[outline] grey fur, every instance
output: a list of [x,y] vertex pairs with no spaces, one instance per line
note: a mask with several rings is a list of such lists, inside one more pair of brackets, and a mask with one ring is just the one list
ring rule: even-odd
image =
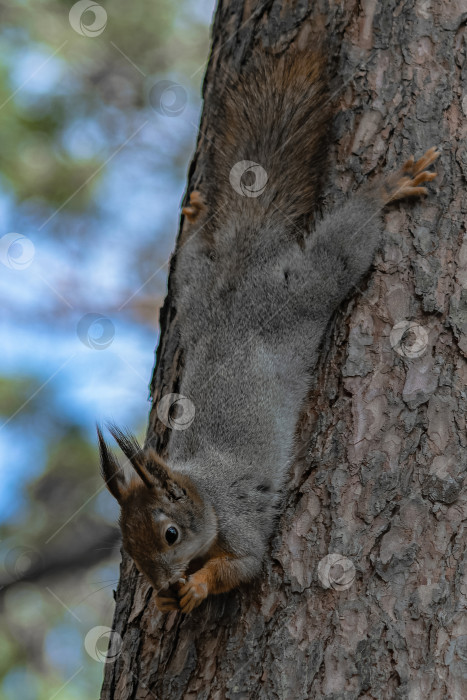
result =
[[[187,357],[180,392],[194,403],[196,416],[188,430],[171,432],[168,465],[192,478],[202,496],[214,507],[218,520],[220,544],[236,556],[248,558],[244,579],[254,575],[259,569],[281,499],[293,449],[294,429],[310,383],[310,372],[316,364],[320,344],[333,312],[369,269],[381,237],[381,199],[367,191],[326,215],[309,234],[306,229],[306,214],[312,215],[317,205],[318,177],[323,171],[323,155],[326,133],[327,102],[322,80],[314,73],[320,57],[297,53],[281,60],[267,57],[228,88],[218,152],[213,156],[216,183],[213,187],[214,223],[201,221],[177,254],[175,275],[181,344]],[[260,197],[243,197],[229,183],[230,170],[240,159],[258,162],[268,174],[268,184]],[[207,216],[212,214],[209,200]]]
[[[333,312],[369,269],[381,237],[380,201],[367,195],[357,196],[323,218],[302,246],[291,236],[288,244],[284,245],[284,221],[272,222],[251,232],[252,239],[236,235],[236,222],[226,220],[224,229],[219,231],[216,260],[202,254],[202,243],[195,233],[177,255],[176,279],[179,303],[181,343],[185,350],[186,360],[180,392],[195,404],[195,420],[187,430],[171,432],[168,464],[175,470],[189,475],[204,498],[212,504],[217,515],[220,544],[238,557],[250,557],[245,579],[257,573],[273,526],[292,455],[295,426],[310,384],[310,372],[316,364],[320,344]],[[270,244],[262,249],[256,243],[266,239]],[[243,249],[235,248],[239,240],[243,240]]]

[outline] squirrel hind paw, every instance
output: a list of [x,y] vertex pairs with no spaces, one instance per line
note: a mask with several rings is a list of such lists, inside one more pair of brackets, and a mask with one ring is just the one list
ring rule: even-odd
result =
[[425,170],[439,157],[440,153],[435,147],[432,147],[416,162],[413,155],[406,161],[401,170],[397,175],[390,177],[386,183],[384,201],[387,203],[408,197],[420,196],[428,193],[427,188],[418,186],[424,182],[430,182],[438,176],[436,172]]
[[190,224],[194,223],[199,217],[206,209],[206,205],[201,194],[198,190],[194,190],[190,195],[189,204],[182,208],[182,213],[188,220]]
[[440,156],[440,152],[435,147],[431,147],[433,148],[428,149],[424,155],[417,161],[413,164],[412,175],[415,176],[424,171]]
[[417,162],[412,154],[402,167],[402,172],[407,173],[413,176],[417,175],[431,165],[440,155],[440,151],[438,151],[436,147],[432,147],[425,152],[425,153]]

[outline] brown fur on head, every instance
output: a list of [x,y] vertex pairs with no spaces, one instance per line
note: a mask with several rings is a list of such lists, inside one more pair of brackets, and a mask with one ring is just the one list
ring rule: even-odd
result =
[[186,475],[174,473],[152,449],[142,449],[133,436],[120,430],[111,424],[109,430],[135,471],[135,477],[127,481],[121,468],[105,442],[98,426],[97,430],[99,443],[102,475],[110,492],[119,502],[121,509],[120,522],[124,548],[134,561],[138,569],[145,574],[156,591],[167,587],[185,574],[191,560],[202,556],[215,541],[217,530],[216,517],[211,506],[203,502],[190,478]]

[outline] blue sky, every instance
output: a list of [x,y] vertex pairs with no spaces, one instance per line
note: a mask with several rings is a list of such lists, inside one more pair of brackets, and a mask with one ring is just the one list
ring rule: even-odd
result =
[[[165,295],[169,259],[177,233],[181,200],[186,186],[186,172],[194,150],[201,107],[200,86],[205,69],[201,61],[180,74],[170,63],[177,53],[177,30],[189,55],[194,19],[210,25],[214,0],[188,0],[180,4],[174,32],[155,50],[168,51],[168,72],[144,77],[144,93],[148,96],[154,83],[163,79],[179,82],[186,91],[187,105],[177,117],[166,117],[148,103],[137,111],[129,133],[118,129],[120,115],[113,105],[99,104],[100,117],[108,110],[114,130],[105,131],[103,119],[89,112],[67,114],[67,127],[56,144],[35,133],[15,155],[29,177],[40,184],[54,155],[73,158],[77,164],[93,159],[104,167],[75,196],[88,195],[87,208],[76,213],[74,198],[53,208],[36,201],[19,202],[7,178],[0,172],[0,375],[27,379],[31,384],[25,394],[35,403],[35,413],[28,413],[29,403],[14,416],[0,417],[0,522],[9,523],[8,540],[2,539],[2,553],[33,541],[35,532],[26,532],[22,520],[31,507],[26,485],[45,470],[48,443],[53,445],[62,421],[79,425],[94,443],[96,422],[112,420],[137,432],[144,431],[149,410],[148,391],[158,339],[157,310]],[[6,592],[3,661],[11,666],[1,683],[0,694],[7,700],[20,696],[26,700],[49,697],[59,689],[61,698],[97,697],[102,677],[102,664],[89,659],[82,642],[95,624],[111,624],[114,602],[110,591],[117,586],[118,560],[112,559],[71,580],[54,578],[51,588],[25,583]],[[3,65],[9,67],[11,103],[20,117],[46,112],[57,96],[66,96],[78,87],[79,73],[58,54],[51,57],[54,47],[33,41],[22,27],[1,30],[0,49]],[[101,484],[96,461],[96,480],[82,488],[92,499],[92,511],[115,523],[118,505],[103,487],[99,493],[95,484]],[[15,640],[26,638],[37,646],[33,654],[29,646],[23,661],[15,655]],[[43,5],[22,4],[29,16],[47,23]],[[40,506],[34,512],[39,530],[50,515]],[[85,38],[79,45],[92,53],[99,39]],[[150,303],[142,321],[133,302]],[[17,264],[28,247],[35,252],[19,270]],[[9,234],[18,235],[10,248],[1,245]],[[70,33],[66,12],[58,20]],[[64,502],[65,523],[70,505]],[[42,659],[40,670],[35,664],[35,656]],[[107,3],[108,18],[111,23],[111,3]]]
[[[3,187],[0,196],[0,237],[13,232],[27,237],[34,245],[35,253],[30,265],[18,271],[0,263],[1,334],[0,373],[11,376],[33,376],[54,391],[59,410],[84,427],[94,439],[95,422],[110,418],[137,431],[145,424],[149,408],[148,389],[158,337],[155,325],[137,323],[122,305],[134,294],[164,297],[168,260],[177,233],[180,205],[185,186],[183,174],[175,174],[169,164],[182,143],[191,143],[191,150],[186,152],[187,167],[194,149],[201,102],[198,94],[189,86],[189,76],[168,76],[186,82],[188,102],[182,114],[175,119],[155,112],[149,104],[141,113],[137,136],[112,159],[102,171],[89,208],[89,226],[83,239],[73,235],[73,221],[67,205],[46,224],[33,218],[29,208],[16,203],[13,192]],[[0,495],[0,513],[8,518],[20,504],[20,484],[41,470],[41,437],[34,434],[34,425],[27,440],[18,441],[15,417],[0,429],[0,476],[3,480]],[[59,56],[48,60],[47,48],[30,45],[27,51],[11,57],[11,88],[18,91],[15,98],[26,110],[48,95],[66,90],[66,66]],[[65,136],[66,149],[75,157],[98,156],[106,145],[96,122],[76,119]],[[103,350],[89,348],[78,338],[77,327],[82,315],[97,312],[108,318],[114,329],[113,341]],[[131,263],[143,244],[153,246],[159,265],[147,275],[151,282],[142,289]],[[208,25],[212,12],[212,2],[193,3],[193,11]],[[159,143],[156,163],[145,156],[145,144]],[[11,478],[11,459],[14,454],[16,478]],[[46,157],[46,147],[36,155]],[[89,332],[100,333],[98,325]]]

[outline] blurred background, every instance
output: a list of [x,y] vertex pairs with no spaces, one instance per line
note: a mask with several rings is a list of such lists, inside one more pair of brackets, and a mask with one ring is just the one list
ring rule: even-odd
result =
[[201,105],[200,90],[209,48],[209,28],[215,0],[141,0],[104,2],[43,0],[0,2],[0,460],[1,479],[0,500],[0,699],[88,699],[99,697],[120,562],[116,504],[104,488],[99,474],[95,434],[95,421],[115,420],[143,438],[149,409],[148,389],[158,338],[157,315],[165,293],[169,257],[174,245],[187,168],[194,151]]

